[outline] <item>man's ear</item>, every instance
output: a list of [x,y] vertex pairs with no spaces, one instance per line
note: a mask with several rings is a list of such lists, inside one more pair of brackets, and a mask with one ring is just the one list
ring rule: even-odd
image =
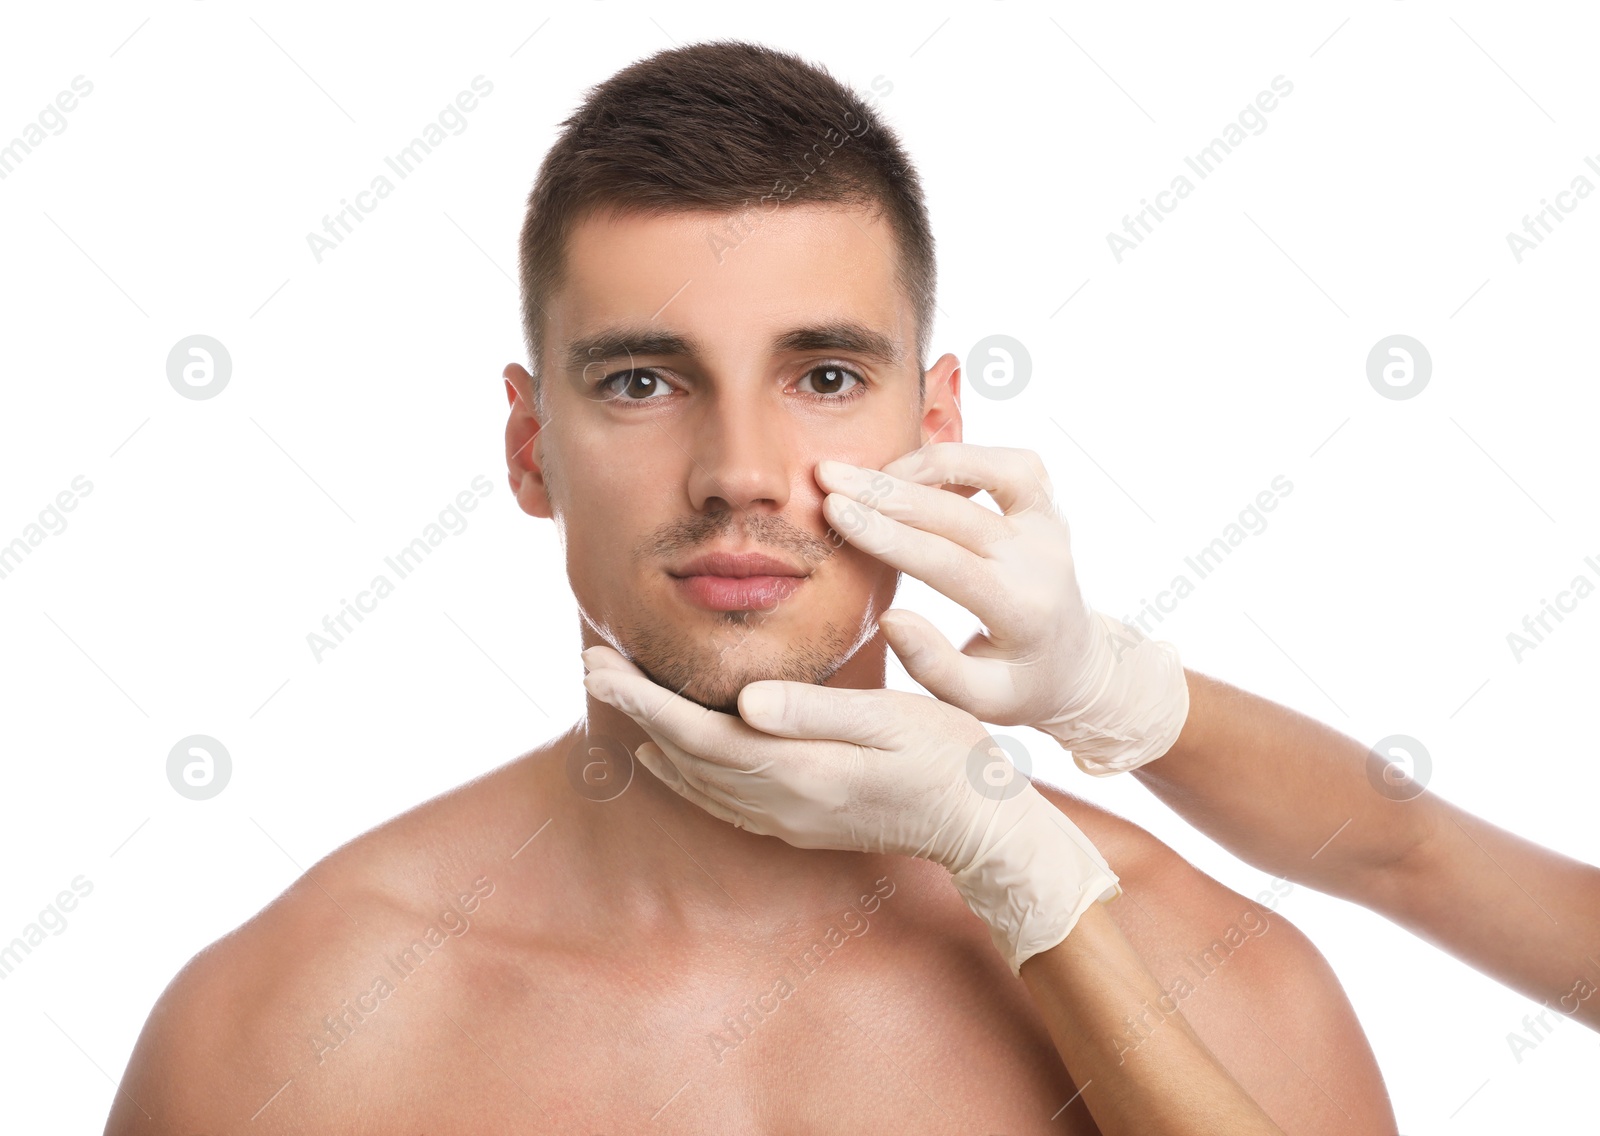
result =
[[921,426],[921,445],[936,442],[959,442],[963,440],[960,404],[960,362],[954,354],[945,353],[924,374],[924,399]]
[[552,516],[546,482],[537,457],[535,443],[542,425],[533,410],[532,376],[520,365],[511,363],[503,371],[510,410],[505,433],[509,485],[520,507],[531,516],[548,519]]
[[[962,442],[963,438],[960,402],[960,360],[955,356],[946,352],[924,375],[924,411],[921,423],[922,445],[937,442]],[[968,499],[980,491],[975,487],[951,484],[944,487]]]

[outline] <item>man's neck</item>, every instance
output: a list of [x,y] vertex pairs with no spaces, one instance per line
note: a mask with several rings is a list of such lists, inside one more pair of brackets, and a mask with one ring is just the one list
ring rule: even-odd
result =
[[[555,758],[564,768],[585,868],[599,894],[611,895],[618,920],[667,935],[680,928],[693,936],[712,926],[726,927],[736,938],[743,929],[762,935],[776,922],[832,909],[855,898],[862,882],[881,874],[894,858],[851,852],[797,848],[776,837],[747,832],[707,812],[660,781],[630,755],[651,736],[630,716],[588,697],[586,719],[555,741]],[[825,684],[862,688],[883,686],[884,644],[876,636]]]

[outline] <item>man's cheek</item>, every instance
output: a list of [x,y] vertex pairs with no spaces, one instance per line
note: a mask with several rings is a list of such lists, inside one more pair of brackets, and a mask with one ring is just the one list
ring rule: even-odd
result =
[[846,542],[837,548],[824,567],[833,569],[827,574],[833,578],[835,588],[848,594],[859,603],[877,597],[886,608],[897,587],[900,573],[889,564]]

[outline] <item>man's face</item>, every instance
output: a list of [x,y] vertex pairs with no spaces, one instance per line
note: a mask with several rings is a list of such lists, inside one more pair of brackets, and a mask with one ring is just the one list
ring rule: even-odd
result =
[[831,677],[872,635],[898,584],[896,571],[841,540],[824,519],[814,466],[827,458],[875,469],[929,440],[959,441],[956,360],[946,355],[929,374],[926,398],[920,397],[914,312],[896,278],[895,239],[889,226],[866,209],[811,205],[778,207],[733,229],[724,214],[696,212],[653,217],[601,214],[579,225],[568,240],[566,282],[548,304],[542,425],[513,409],[507,451],[523,436],[532,443],[511,471],[523,508],[555,520],[563,537],[571,586],[591,630],[662,685],[711,708],[732,712],[741,686],[764,677],[819,683]]

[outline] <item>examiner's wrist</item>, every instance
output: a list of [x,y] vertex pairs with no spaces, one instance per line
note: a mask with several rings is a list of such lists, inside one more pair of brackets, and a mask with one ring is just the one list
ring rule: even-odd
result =
[[985,923],[994,944],[1016,976],[1025,960],[1062,942],[1093,903],[1120,894],[1118,878],[1086,836],[1030,783],[1012,804],[993,839],[969,866],[952,872],[952,880],[969,908]]
[[1097,777],[1136,769],[1166,754],[1178,740],[1189,712],[1189,690],[1177,647],[1170,642],[1152,639],[1136,628],[1097,611],[1090,612],[1096,627],[1091,655],[1102,674],[1097,693],[1079,709],[1034,725],[1066,747],[1080,769]]

